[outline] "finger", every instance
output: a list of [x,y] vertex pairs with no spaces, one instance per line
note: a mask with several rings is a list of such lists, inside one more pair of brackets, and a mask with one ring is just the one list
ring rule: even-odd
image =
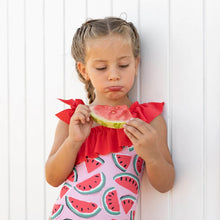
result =
[[125,125],[124,127],[126,131],[127,131],[131,134],[137,139],[142,138],[140,137],[144,134],[142,133],[138,130],[138,129],[134,127],[129,125]]
[[85,116],[87,121],[91,120],[90,119],[90,110],[88,108],[84,107],[78,109],[74,112],[77,114],[80,113],[84,115]]
[[82,112],[76,112],[78,113],[74,114],[74,120],[79,120],[83,125],[86,121],[86,117],[87,118]]
[[150,131],[152,130],[152,126],[144,121],[138,118],[134,118],[130,120],[126,123],[126,124],[130,126],[134,127],[139,130],[142,134],[145,134],[146,133],[146,129]]
[[137,140],[136,138],[133,134],[129,132],[130,131],[125,128],[124,131],[127,136],[133,144],[135,144]]

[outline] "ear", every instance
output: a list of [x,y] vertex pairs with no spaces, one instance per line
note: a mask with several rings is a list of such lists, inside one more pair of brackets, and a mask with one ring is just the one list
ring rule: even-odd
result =
[[79,71],[83,77],[86,81],[89,81],[89,77],[86,71],[86,67],[85,64],[84,64],[81,62],[77,62],[77,67]]
[[135,77],[137,75],[138,71],[139,64],[140,62],[140,56],[138,56],[135,61]]

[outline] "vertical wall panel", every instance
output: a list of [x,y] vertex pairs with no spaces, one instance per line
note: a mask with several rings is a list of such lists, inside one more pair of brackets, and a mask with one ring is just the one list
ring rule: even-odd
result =
[[75,68],[75,64],[73,59],[71,55],[71,49],[72,39],[74,34],[78,27],[80,27],[83,22],[85,22],[86,18],[86,7],[87,9],[86,1],[84,0],[76,2],[71,0],[66,0],[68,1],[65,1],[65,51],[65,83],[65,97],[68,98],[81,98],[85,100],[85,96],[86,96],[84,89],[84,85],[80,82],[77,74]]
[[217,0],[213,0],[211,1],[206,1],[205,19],[205,57],[206,61],[205,66],[205,87],[206,91],[205,102],[205,111],[206,128],[205,130],[206,134],[205,138],[206,150],[207,155],[206,156],[207,161],[206,164],[206,174],[205,178],[206,184],[206,199],[205,204],[206,206],[205,219],[216,220],[220,219],[220,214],[219,210],[220,204],[220,174],[219,170],[220,166],[220,137],[219,139],[220,131],[220,67],[219,63],[220,53],[220,29],[218,28],[220,25],[220,2]]
[[[44,106],[45,110],[45,147],[45,160],[46,160],[52,147],[56,126],[58,122],[58,118],[56,118],[55,114],[63,109],[63,104],[56,98],[64,98],[64,33],[64,14],[63,1],[57,0],[47,0],[45,2],[44,15],[45,19],[44,32],[44,53],[45,61],[44,59],[45,98],[45,102]],[[53,205],[57,197],[59,189],[53,187],[46,183],[45,206],[45,215],[44,219],[48,219],[48,217],[52,210]]]
[[8,38],[9,42],[9,101],[9,125],[10,139],[9,144],[10,162],[9,169],[10,181],[9,185],[10,189],[9,193],[10,205],[10,213],[9,220],[26,219],[26,142],[25,138],[26,134],[26,123],[25,94],[26,90],[25,85],[25,51],[24,28],[24,0],[11,0],[8,2],[9,6],[9,34]]
[[[170,103],[169,102],[169,90],[167,80],[169,76],[168,68],[169,68],[169,23],[169,12],[168,1],[161,0],[159,1],[140,1],[140,30],[142,51],[141,56],[141,82],[140,86],[142,102],[156,101],[160,102],[164,101],[165,103],[164,116],[167,121],[167,117]],[[141,203],[142,219],[147,219],[156,220],[160,219],[167,220],[169,219],[169,193],[163,194],[156,191],[150,184],[145,172],[142,183],[142,192]]]
[[87,17],[90,18],[95,19],[99,18],[103,18],[111,15],[111,8],[112,10],[111,0],[104,0],[106,1],[100,0],[95,0],[91,1],[86,1],[88,2],[87,11]]
[[[26,105],[27,131],[26,135],[27,151],[27,162],[26,166],[27,172],[27,186],[26,192],[27,202],[27,219],[44,219],[44,185],[45,181],[44,176],[44,105],[44,90],[43,53],[43,1],[35,1],[26,1],[26,6],[25,10],[26,14],[26,33],[25,41],[26,49]],[[40,213],[39,210],[43,210]]]
[[203,97],[204,93],[203,82],[203,42],[203,1],[196,0],[196,1],[171,1],[172,17],[172,45],[173,61],[172,86],[173,108],[172,130],[173,156],[177,172],[176,175],[176,184],[174,188],[173,199],[173,219],[183,220],[184,219],[203,219],[204,187],[206,187],[203,176],[204,172],[204,152],[205,148],[203,140],[204,122],[204,108]]
[[8,28],[7,21],[7,1],[0,1],[0,28],[1,32],[0,37],[0,113],[1,117],[0,124],[0,137],[1,141],[0,152],[0,163],[1,171],[0,192],[1,198],[5,198],[0,200],[0,207],[4,208],[4,212],[1,212],[1,219],[9,219],[9,199],[8,195],[9,191],[9,153],[9,143],[8,120],[8,100],[9,96],[8,91],[8,53],[7,49],[8,44],[7,33]]

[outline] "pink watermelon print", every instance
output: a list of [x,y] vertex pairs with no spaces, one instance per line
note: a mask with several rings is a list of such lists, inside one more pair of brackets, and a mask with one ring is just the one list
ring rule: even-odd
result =
[[78,175],[76,170],[75,167],[67,179],[72,182],[76,182],[78,177]]
[[119,169],[125,172],[129,166],[131,160],[131,156],[122,154],[112,154],[112,157],[115,164]]
[[60,192],[60,199],[62,199],[62,197],[66,194],[69,189],[70,191],[71,185],[67,183],[65,183],[62,188]]
[[104,163],[104,160],[99,157],[95,158],[87,158],[85,162],[86,168],[87,168],[87,172],[89,173],[95,170],[99,167]]
[[75,214],[83,218],[89,218],[97,215],[101,210],[101,208],[97,206],[97,204],[90,202],[79,200],[78,199],[66,196],[66,204],[69,209]]
[[137,155],[134,157],[133,164],[135,172],[137,175],[138,176],[142,171],[142,169],[144,165],[144,160],[140,157]]
[[118,174],[113,177],[113,178],[115,181],[116,182],[120,185],[126,188],[132,192],[136,194],[138,193],[140,187],[139,180],[137,177],[132,174],[128,173],[120,173],[122,174]]
[[53,207],[51,218],[52,220],[59,216],[62,212],[63,210],[64,205],[59,204],[55,204]]
[[126,214],[130,211],[136,200],[136,198],[132,196],[128,195],[126,196],[122,196],[120,199],[122,206]]
[[[136,205],[139,190],[140,186],[139,182],[142,176],[143,168],[142,160],[137,156],[134,150],[130,151],[129,147],[123,147],[121,152],[114,153],[100,156],[96,158],[87,158],[83,163],[79,164],[73,170],[61,189],[59,197],[55,204],[57,204],[53,210],[52,220],[65,219],[71,220],[88,219],[92,218],[93,219],[127,220],[134,219],[134,212]],[[136,170],[138,174],[137,176]]]
[[107,189],[104,194],[102,200],[103,200],[103,204],[105,209],[109,214],[114,215],[119,215],[120,213],[120,208],[118,198],[117,192],[114,187],[110,187],[112,188]]
[[77,184],[74,188],[76,191],[82,194],[90,194],[99,192],[104,186],[105,184],[105,175],[103,173],[99,173],[97,174],[96,174],[82,182]]

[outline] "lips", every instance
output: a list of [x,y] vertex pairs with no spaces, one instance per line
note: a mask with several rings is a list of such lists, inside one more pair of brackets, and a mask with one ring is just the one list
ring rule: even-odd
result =
[[107,88],[109,89],[107,90],[114,91],[120,91],[122,88],[122,86],[112,86]]

